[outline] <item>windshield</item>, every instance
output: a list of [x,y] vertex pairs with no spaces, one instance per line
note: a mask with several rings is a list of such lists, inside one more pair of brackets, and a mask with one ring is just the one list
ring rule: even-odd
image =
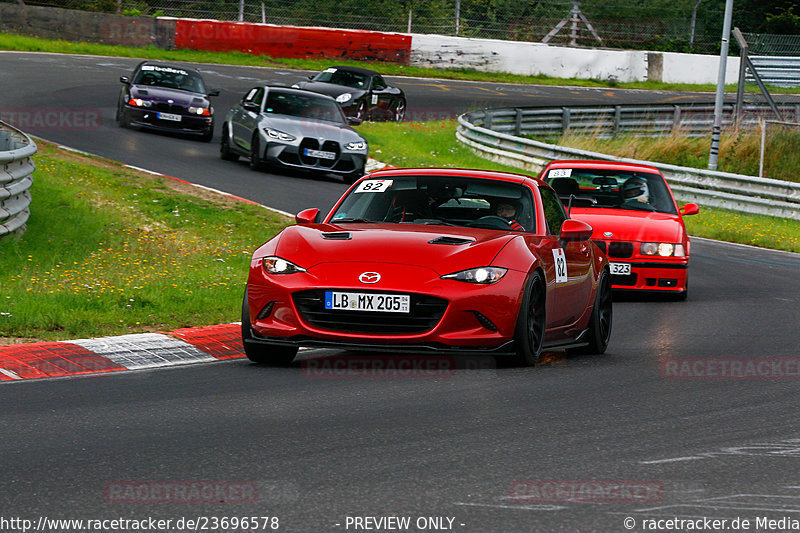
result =
[[361,73],[345,70],[341,70],[331,67],[317,74],[312,80],[314,81],[330,83],[358,89],[367,89],[369,84],[369,76]]
[[202,78],[195,72],[179,68],[151,65],[143,65],[133,82],[134,84],[170,88],[204,94],[206,93],[205,87]]
[[577,207],[654,211],[673,214],[677,213],[675,205],[663,177],[658,173],[636,171],[576,168],[559,168],[550,170],[545,179],[559,195],[565,205]]
[[530,191],[524,185],[496,180],[454,176],[401,176],[391,179],[366,179],[351,191],[331,217],[332,223],[367,222],[443,225],[517,231],[535,232],[535,220]]
[[270,90],[267,99],[264,111],[268,113],[286,115],[336,123],[347,123],[337,103],[331,99],[310,93],[304,94]]

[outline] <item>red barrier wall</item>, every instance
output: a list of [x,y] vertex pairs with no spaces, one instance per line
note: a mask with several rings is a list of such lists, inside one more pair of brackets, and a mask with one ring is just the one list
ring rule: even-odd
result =
[[217,51],[239,51],[252,54],[286,58],[316,58],[370,60],[408,64],[410,54],[411,36],[400,34],[341,29],[294,27],[204,20],[178,19],[176,23],[175,48]]

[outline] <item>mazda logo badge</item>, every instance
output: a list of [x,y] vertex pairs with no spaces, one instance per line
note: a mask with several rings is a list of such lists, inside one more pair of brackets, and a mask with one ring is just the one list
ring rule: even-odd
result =
[[363,272],[359,277],[359,279],[362,283],[371,284],[377,283],[381,278],[380,274],[376,272]]

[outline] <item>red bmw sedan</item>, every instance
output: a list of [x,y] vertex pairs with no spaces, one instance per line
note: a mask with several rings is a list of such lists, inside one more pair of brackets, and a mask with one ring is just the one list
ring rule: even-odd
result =
[[613,289],[618,290],[648,291],[671,295],[678,299],[686,299],[688,292],[688,269],[691,244],[682,217],[698,213],[700,208],[692,202],[679,208],[669,187],[662,174],[656,168],[644,165],[604,161],[582,161],[564,160],[549,162],[539,176],[556,190],[572,217],[590,224],[594,230],[592,239],[608,255]]

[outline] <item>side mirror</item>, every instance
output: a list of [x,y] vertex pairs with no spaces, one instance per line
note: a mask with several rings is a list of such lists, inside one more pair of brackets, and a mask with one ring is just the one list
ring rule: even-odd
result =
[[306,209],[300,212],[295,216],[295,220],[297,224],[310,224],[317,223],[319,218],[320,211],[316,208],[309,208],[311,209]]
[[590,240],[593,232],[593,228],[584,222],[573,219],[567,219],[562,225],[560,235],[560,239],[565,242],[582,241]]
[[258,113],[260,112],[260,108],[259,104],[249,101],[247,101],[242,103],[242,107],[246,110],[254,113]]
[[688,203],[678,210],[684,216],[693,215],[699,213],[699,206],[694,203]]
[[129,84],[130,82],[129,78],[126,76],[121,76],[119,79],[120,82],[124,84]]
[[352,126],[357,126],[363,123],[362,119],[355,117],[348,116],[347,119],[347,123]]
[[212,97],[219,96],[220,92],[220,89],[211,89],[207,94],[207,96]]
[[312,79],[316,76],[314,75],[311,75],[307,76],[307,79],[312,80],[314,80]]

